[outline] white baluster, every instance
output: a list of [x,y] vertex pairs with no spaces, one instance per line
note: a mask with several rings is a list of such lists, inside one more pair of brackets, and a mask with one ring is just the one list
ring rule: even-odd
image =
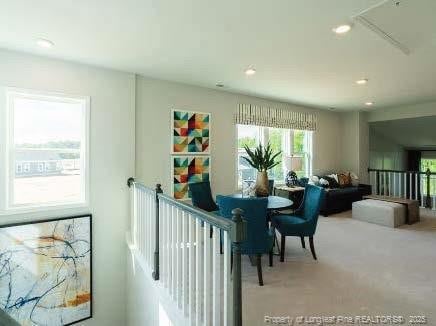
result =
[[181,290],[181,226],[180,222],[181,214],[181,210],[177,208],[176,209],[176,263],[176,272],[175,293],[175,298],[178,307],[181,307],[181,302],[180,298],[181,298],[180,294]]
[[166,205],[164,201],[160,201],[160,210],[159,214],[160,220],[160,259],[161,263],[160,270],[161,281],[164,286],[166,285],[166,256],[167,258],[166,249],[166,243],[167,239],[166,230],[166,217],[165,219],[166,211]]
[[203,249],[203,239],[202,235],[203,229],[201,225],[202,222],[198,218],[196,221],[196,301],[196,310],[195,314],[196,316],[195,325],[200,326],[202,322],[202,308],[201,304],[202,302],[202,298],[203,278],[202,280],[203,272],[203,258],[202,260],[204,254]]
[[221,295],[220,291],[221,287],[221,272],[220,237],[220,231],[217,227],[213,227],[213,270],[212,274],[213,278],[213,300],[212,304],[213,308],[212,312],[213,316],[213,326],[221,326]]
[[186,308],[188,303],[188,274],[188,249],[187,245],[188,241],[188,229],[189,217],[186,212],[182,212],[182,239],[183,243],[182,252],[182,304],[183,316],[187,316]]
[[396,177],[396,173],[393,173],[393,190],[392,195],[394,198],[397,194],[397,190]]
[[418,200],[418,194],[419,190],[418,181],[418,173],[415,173],[415,200]]
[[176,227],[175,222],[176,224],[175,217],[175,206],[171,206],[171,255],[170,259],[171,273],[171,280],[170,293],[173,297],[174,300],[175,296],[175,277],[176,272],[175,270],[176,266],[175,262],[176,256],[175,258],[176,253],[175,249],[176,245]]
[[166,270],[167,268],[166,275],[167,277],[166,282],[166,286],[169,290],[170,289],[171,283],[171,247],[171,214],[171,208],[169,204],[167,202],[166,207],[166,231],[167,235],[166,250]]
[[210,288],[211,290],[211,285],[210,274],[211,270],[210,266],[211,258],[211,254],[210,231],[210,224],[205,222],[203,231],[204,235],[204,262],[203,260],[204,266],[204,280],[203,293],[204,291],[203,300],[203,317],[204,325],[208,326],[211,325],[210,312],[211,301],[210,299],[211,293]]
[[195,284],[195,256],[194,258],[195,250],[195,222],[193,216],[189,215],[189,318],[191,326],[194,320],[195,322],[195,291],[196,293]]

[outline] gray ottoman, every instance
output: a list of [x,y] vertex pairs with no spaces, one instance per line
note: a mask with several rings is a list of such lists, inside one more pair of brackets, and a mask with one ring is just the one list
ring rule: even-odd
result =
[[369,199],[367,200],[357,201],[352,204],[352,218],[355,219],[367,222],[381,225],[395,228],[405,223],[406,217],[406,207],[401,204],[376,200]]

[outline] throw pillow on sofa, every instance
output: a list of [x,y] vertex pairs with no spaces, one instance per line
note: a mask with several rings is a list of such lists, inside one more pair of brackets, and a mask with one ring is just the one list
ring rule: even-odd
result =
[[352,186],[352,181],[350,173],[342,173],[338,175],[339,184],[340,188],[343,188]]
[[327,180],[329,184],[329,188],[340,188],[340,186],[338,182],[337,183],[336,179],[330,176],[324,176],[321,178]]

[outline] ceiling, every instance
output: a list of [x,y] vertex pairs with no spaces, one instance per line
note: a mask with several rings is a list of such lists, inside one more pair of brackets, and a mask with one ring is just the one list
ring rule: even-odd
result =
[[[393,36],[403,35],[411,54],[406,55],[375,33],[355,21],[351,32],[340,36],[333,33],[332,28],[342,23],[352,21],[352,17],[373,6],[379,4],[382,0],[303,0],[277,0],[271,1],[249,0],[182,0],[38,0],[0,0],[1,12],[0,47],[126,71],[163,79],[214,88],[217,83],[223,83],[225,90],[311,106],[344,110],[361,109],[368,100],[376,103],[371,109],[436,100],[436,20],[432,17],[436,9],[436,0],[402,0],[396,12],[393,0],[388,0],[390,7],[371,16],[377,18],[384,28],[392,29]],[[56,43],[52,49],[41,49],[36,44],[37,38],[46,38]],[[251,64],[258,72],[253,76],[245,76],[244,71]],[[369,83],[364,86],[355,85],[355,80],[368,77]]]
[[392,141],[407,148],[415,149],[436,149],[436,134],[434,130],[436,123],[436,116],[425,117],[395,120],[375,122],[370,122],[370,129]]

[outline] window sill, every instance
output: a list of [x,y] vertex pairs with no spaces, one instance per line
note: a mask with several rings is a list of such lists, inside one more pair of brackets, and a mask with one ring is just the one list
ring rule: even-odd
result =
[[61,204],[45,205],[41,205],[22,207],[15,207],[0,211],[0,224],[2,224],[2,217],[10,221],[9,217],[18,222],[26,222],[31,220],[40,219],[47,219],[60,217],[64,217],[74,215],[86,214],[90,213],[90,205],[87,203],[73,203],[69,204]]

